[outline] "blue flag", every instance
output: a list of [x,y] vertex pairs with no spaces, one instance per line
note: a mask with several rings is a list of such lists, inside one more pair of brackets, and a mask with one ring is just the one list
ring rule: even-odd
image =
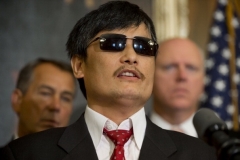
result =
[[[237,13],[233,11],[231,19],[227,18],[227,7],[228,3],[227,0],[218,0],[216,9],[213,16],[213,20],[212,25],[210,29],[210,35],[209,42],[207,47],[206,70],[206,78],[205,95],[201,107],[209,108],[213,110],[225,121],[229,128],[232,128],[233,123],[233,114],[237,111],[237,107],[240,112],[240,25]],[[235,53],[233,53],[229,46],[229,42],[235,42],[234,47]],[[229,31],[229,26],[233,29],[235,36],[234,38]],[[232,103],[233,97],[238,101],[237,106]],[[235,59],[231,62],[234,62],[233,68],[231,68],[230,63],[231,58]],[[238,122],[240,119],[239,114],[238,116]],[[226,22],[228,21],[230,25]],[[233,83],[234,85],[230,84]]]

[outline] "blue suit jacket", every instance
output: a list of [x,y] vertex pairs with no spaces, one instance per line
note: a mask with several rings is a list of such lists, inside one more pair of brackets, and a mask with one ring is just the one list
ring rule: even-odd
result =
[[[91,137],[89,133],[85,121],[83,114],[76,122],[69,126],[64,128],[57,128],[51,129],[41,132],[23,137],[13,141],[6,146],[2,152],[0,158],[2,160],[98,160],[97,156]],[[178,132],[164,130],[154,124],[147,118],[147,126],[144,139],[140,154],[139,160],[209,160],[216,160],[214,149],[210,147],[201,140]]]

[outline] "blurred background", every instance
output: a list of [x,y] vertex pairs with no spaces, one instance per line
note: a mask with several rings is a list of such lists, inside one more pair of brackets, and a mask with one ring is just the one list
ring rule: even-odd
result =
[[[76,22],[88,12],[96,8],[103,3],[107,2],[107,0],[23,0],[19,1],[13,0],[0,0],[0,56],[0,104],[0,143],[4,139],[8,139],[15,127],[17,119],[16,116],[12,110],[10,101],[11,93],[15,87],[16,80],[20,68],[26,63],[39,57],[49,58],[61,60],[68,62],[70,61],[65,50],[65,44],[69,34]],[[203,51],[207,51],[208,44],[211,36],[210,32],[213,21],[215,11],[217,6],[217,2],[226,2],[226,0],[165,0],[127,0],[138,5],[154,20],[159,41],[176,36],[188,37],[194,41],[201,47]],[[78,94],[75,100],[73,115],[71,119],[71,123],[75,121],[81,113],[87,102],[78,88]],[[151,98],[145,106],[147,111],[151,108]],[[238,88],[239,91],[239,83]]]

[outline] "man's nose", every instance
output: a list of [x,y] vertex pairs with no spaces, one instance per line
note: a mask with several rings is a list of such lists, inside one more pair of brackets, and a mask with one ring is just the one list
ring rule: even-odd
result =
[[183,67],[179,67],[178,72],[178,73],[177,77],[179,81],[185,81],[187,78],[187,72],[185,68]]
[[122,52],[122,56],[120,60],[122,64],[123,63],[128,63],[129,65],[133,65],[138,63],[137,59],[138,55],[137,54],[133,48],[133,44],[132,46],[133,41],[131,39],[127,39],[125,48]]
[[50,110],[55,112],[59,112],[61,107],[60,97],[56,96],[53,96],[51,102],[48,107],[49,109]]

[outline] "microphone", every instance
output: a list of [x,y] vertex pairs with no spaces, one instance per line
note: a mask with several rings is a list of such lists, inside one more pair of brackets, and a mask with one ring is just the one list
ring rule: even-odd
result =
[[224,121],[219,118],[216,113],[211,110],[212,109],[203,108],[199,110],[198,110],[194,116],[193,119],[193,123],[198,135],[198,137],[216,149],[218,158],[220,160],[240,160],[240,140],[236,138],[232,138],[228,136],[228,131],[227,126],[224,122]]

